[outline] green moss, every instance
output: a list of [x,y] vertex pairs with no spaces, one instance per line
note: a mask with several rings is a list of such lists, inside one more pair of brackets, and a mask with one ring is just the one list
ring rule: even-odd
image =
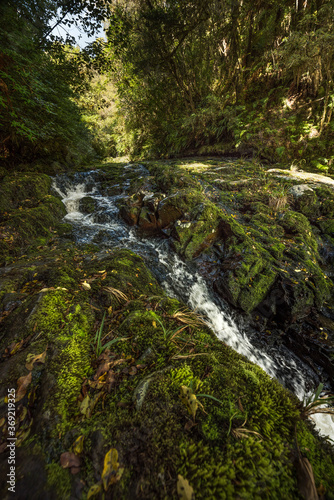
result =
[[322,233],[326,234],[332,237],[334,237],[334,219],[328,219],[330,220],[322,221],[318,222],[319,227],[320,226]]
[[42,294],[39,302],[35,310],[29,319],[28,328],[37,328],[48,340],[57,340],[60,338],[66,338],[70,335],[75,335],[87,330],[89,324],[85,315],[76,314],[71,313],[65,314],[74,297],[67,291],[51,290]]
[[183,443],[180,447],[181,459],[178,465],[178,472],[187,479],[196,492],[196,498],[213,500],[217,498],[225,499],[244,498],[282,498],[291,499],[296,498],[297,493],[292,475],[292,470],[281,465],[290,463],[288,456],[289,450],[279,440],[275,440],[275,444],[257,441],[251,437],[228,445],[224,451],[218,448],[209,447],[202,443]]
[[251,312],[258,304],[262,302],[268,292],[276,277],[276,272],[270,269],[266,269],[263,273],[258,273],[249,286],[250,289],[244,288],[239,295],[238,299],[238,303],[242,309],[246,312]]
[[45,409],[56,411],[56,415],[57,425],[53,432],[63,432],[72,427],[72,420],[80,415],[78,402],[81,386],[85,377],[87,377],[91,371],[90,356],[90,338],[77,338],[73,337],[68,341],[60,354],[53,359],[50,369],[57,374],[57,382],[53,394],[45,405]]
[[67,500],[71,497],[71,483],[70,474],[68,470],[64,469],[57,463],[51,463],[46,466],[47,476],[47,483],[50,488],[56,493],[57,498],[61,498]]
[[325,187],[317,187],[316,190],[320,205],[320,211],[321,215],[332,218],[334,217],[334,195],[333,191],[329,188]]
[[24,174],[19,174],[14,177],[12,176],[8,176],[3,179],[0,191],[0,212],[7,212],[20,206],[21,205],[28,206],[32,206],[42,200],[49,192],[51,185],[51,178],[44,174],[28,173]]
[[310,431],[309,427],[304,422],[300,422],[297,427],[297,436],[298,444],[301,454],[306,457],[310,461],[313,471],[317,488],[318,487],[323,486],[329,499],[333,499],[334,483],[334,463],[333,454],[331,448],[323,442],[323,446],[319,448],[319,441]]
[[307,218],[302,214],[292,211],[286,211],[282,217],[280,223],[288,233],[301,235],[305,243],[312,251],[316,252],[318,247],[316,238],[313,233],[311,226]]
[[196,258],[200,253],[209,248],[218,235],[218,226],[222,212],[212,203],[206,202],[195,207],[195,209],[190,213],[191,222],[184,223],[179,221],[176,223],[175,228],[177,240],[174,244],[177,250],[188,259]]

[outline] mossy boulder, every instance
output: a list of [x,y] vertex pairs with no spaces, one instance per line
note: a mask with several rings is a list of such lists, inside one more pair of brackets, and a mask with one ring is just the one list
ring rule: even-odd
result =
[[189,216],[190,221],[186,222],[179,221],[175,224],[173,235],[175,239],[174,245],[177,251],[188,259],[192,259],[197,257],[204,251],[211,246],[213,242],[217,239],[219,232],[218,228],[220,220],[221,211],[212,203],[206,202],[198,205],[192,210]]
[[96,203],[95,199],[89,196],[86,196],[81,199],[80,198],[79,207],[79,211],[86,214],[90,214],[94,212],[96,208]]
[[288,192],[292,198],[294,207],[296,211],[300,212],[307,217],[314,218],[318,215],[318,202],[317,196],[314,190],[309,185],[305,184],[298,184],[290,188]]

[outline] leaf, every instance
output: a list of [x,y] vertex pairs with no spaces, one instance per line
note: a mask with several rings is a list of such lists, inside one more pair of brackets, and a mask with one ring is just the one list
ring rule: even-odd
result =
[[84,437],[85,436],[81,435],[76,440],[73,445],[73,451],[76,455],[80,455],[82,453],[84,444]]
[[83,290],[90,290],[91,288],[90,284],[85,281],[82,283],[82,287],[85,289]]
[[97,483],[90,488],[87,495],[87,500],[89,500],[93,497],[100,493],[102,490],[102,485],[99,481],[99,483]]
[[103,472],[101,477],[105,491],[107,491],[108,487],[112,484],[116,483],[120,478],[124,470],[123,468],[119,468],[118,457],[118,453],[116,449],[112,448],[105,455]]
[[66,452],[60,455],[60,464],[62,468],[69,468],[76,467],[74,468],[80,467],[80,459],[78,456],[71,452]]
[[18,386],[18,388],[15,401],[17,402],[21,400],[26,395],[27,389],[30,384],[32,380],[32,374],[30,371],[29,374],[25,376],[19,378],[17,382]]
[[132,366],[129,371],[129,375],[134,376],[137,372],[137,368],[134,366]]
[[80,405],[80,412],[84,415],[86,416],[88,409],[89,411],[89,407],[90,399],[88,393],[83,400]]
[[198,402],[196,396],[190,388],[186,386],[181,386],[181,392],[180,396],[181,400],[187,407],[189,412],[193,417],[195,420],[195,416],[198,408]]
[[44,364],[45,363],[47,348],[44,352],[38,355],[30,354],[28,354],[26,361],[26,367],[29,371],[33,370],[33,366],[35,362],[43,363]]
[[177,488],[177,490],[178,496],[180,500],[192,500],[195,498],[193,489],[190,485],[188,481],[180,475],[178,475]]

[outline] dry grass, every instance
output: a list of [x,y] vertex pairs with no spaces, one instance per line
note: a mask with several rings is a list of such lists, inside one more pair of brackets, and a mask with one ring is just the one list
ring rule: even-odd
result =
[[274,195],[269,197],[269,207],[275,211],[276,212],[278,212],[285,208],[288,202],[288,196],[286,195]]
[[184,324],[187,326],[192,327],[206,326],[206,324],[204,318],[199,315],[195,312],[193,311],[189,311],[185,308],[184,308],[177,311],[170,316],[171,318]]
[[112,287],[105,287],[104,290],[111,294],[120,302],[122,301],[120,300],[127,301],[128,301],[128,298],[126,294],[125,294],[121,291]]

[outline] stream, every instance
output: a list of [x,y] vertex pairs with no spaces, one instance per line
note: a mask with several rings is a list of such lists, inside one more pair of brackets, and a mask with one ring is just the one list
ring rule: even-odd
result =
[[[279,346],[259,346],[252,336],[247,336],[247,325],[240,325],[233,316],[229,306],[212,291],[210,285],[196,270],[195,265],[182,261],[172,249],[168,239],[160,237],[143,238],[136,228],[126,225],[119,216],[119,211],[116,205],[117,201],[126,196],[131,181],[126,181],[123,185],[123,193],[110,196],[103,196],[99,190],[99,181],[102,172],[91,171],[83,173],[77,173],[70,177],[64,174],[53,179],[53,189],[61,198],[67,210],[65,221],[72,224],[74,228],[74,237],[77,244],[95,243],[103,249],[114,248],[128,248],[143,257],[145,263],[169,296],[176,298],[201,314],[219,339],[262,368],[271,377],[275,378],[285,387],[292,391],[301,401],[314,392],[315,386],[313,381],[316,377],[312,374],[312,370],[283,345]],[[334,422],[330,415],[318,414],[312,417],[320,433],[334,440]],[[95,203],[94,213],[86,214],[80,211],[80,201],[88,195]],[[138,177],[149,175],[144,166],[128,165],[124,169],[138,169]]]

